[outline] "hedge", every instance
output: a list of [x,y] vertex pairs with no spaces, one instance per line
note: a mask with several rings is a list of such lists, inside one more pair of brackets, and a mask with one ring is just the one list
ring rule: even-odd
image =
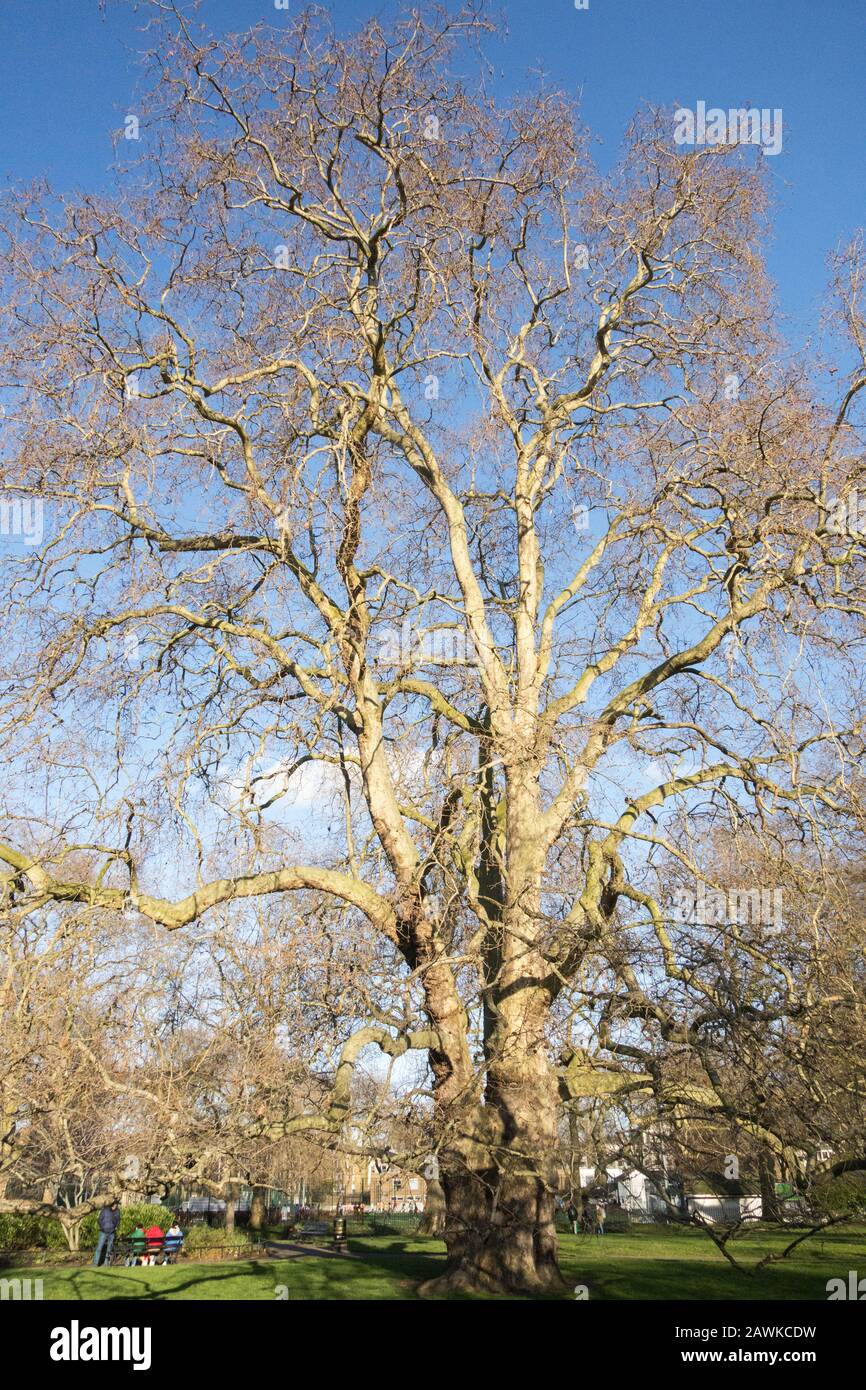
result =
[[[1,1214],[0,1219],[0,1251],[8,1252],[26,1249],[67,1249],[67,1244],[59,1218],[51,1216]],[[155,1224],[166,1230],[173,1218],[173,1213],[161,1206],[142,1203],[121,1207],[120,1237],[128,1237],[139,1222],[145,1229]],[[95,1248],[97,1239],[98,1213],[94,1212],[82,1219],[79,1239],[81,1248]]]

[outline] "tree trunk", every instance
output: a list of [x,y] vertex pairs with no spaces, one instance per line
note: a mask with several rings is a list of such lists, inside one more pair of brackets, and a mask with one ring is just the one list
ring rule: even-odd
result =
[[249,1227],[253,1230],[260,1231],[264,1228],[266,1219],[268,1189],[256,1186],[253,1190],[251,1200]]
[[558,1268],[554,1217],[554,1196],[536,1176],[510,1176],[494,1170],[487,1173],[458,1174],[444,1180],[447,1214],[445,1236],[449,1259],[445,1274],[422,1287],[423,1294],[467,1292],[511,1293],[529,1296],[554,1295],[562,1292],[564,1285]]
[[[478,867],[479,897],[484,903],[489,926],[485,948],[484,1023],[485,1087],[480,1103],[468,1105],[454,1085],[462,1066],[454,1063],[441,1088],[441,1133],[454,1136],[439,1149],[440,1172],[446,1207],[445,1238],[449,1258],[444,1274],[420,1287],[423,1295],[482,1292],[538,1296],[561,1295],[565,1286],[558,1268],[554,1219],[558,1153],[558,1082],[547,1056],[547,1023],[555,986],[548,961],[537,946],[544,845],[536,839],[539,816],[538,775],[530,760],[518,760],[507,774],[505,845],[499,843],[492,784],[482,782],[485,821]],[[443,1039],[450,1016],[427,984],[429,1018]],[[438,1083],[435,1053],[430,1062]],[[445,1046],[452,1060],[457,1051]]]
[[227,1234],[233,1233],[235,1229],[235,1219],[237,1200],[234,1190],[230,1189],[225,1198],[225,1230]]
[[772,1156],[762,1152],[759,1157],[759,1166],[760,1188],[762,1204],[762,1220],[777,1221],[781,1219],[781,1207],[775,1191],[775,1161]]
[[425,1208],[423,1218],[420,1224],[418,1233],[423,1236],[440,1237],[444,1234],[446,1223],[446,1207],[444,1190],[440,1181],[435,1178],[429,1178],[427,1182]]
[[474,1133],[454,1151],[440,1150],[441,1181],[445,1202],[444,1236],[449,1259],[444,1274],[420,1287],[424,1295],[478,1292],[547,1296],[560,1294],[565,1287],[558,1268],[555,1227],[556,1099],[552,1076],[542,1078],[527,1071],[521,1080],[515,1080],[474,1111]]
[[60,1214],[59,1219],[68,1250],[72,1253],[80,1252],[80,1235],[82,1220],[81,1216],[73,1218]]

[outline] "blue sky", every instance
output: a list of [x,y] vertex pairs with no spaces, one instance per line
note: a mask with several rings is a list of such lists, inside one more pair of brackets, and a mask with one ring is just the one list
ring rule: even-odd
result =
[[[770,0],[729,0],[715,5],[693,0],[590,0],[589,10],[577,11],[573,0],[510,0],[502,8],[510,33],[490,49],[503,91],[521,87],[529,69],[540,66],[557,85],[582,96],[584,117],[602,142],[597,153],[602,164],[613,158],[629,117],[642,100],[663,104],[781,107],[784,121],[784,152],[771,160],[778,199],[775,241],[769,249],[770,266],[795,338],[808,331],[825,283],[825,253],[866,220],[866,104],[863,75],[866,70],[866,5],[863,0]],[[112,155],[111,135],[134,105],[137,51],[145,44],[133,6],[111,0],[103,14],[97,0],[0,0],[0,179],[26,180],[44,173],[60,188],[105,186]],[[199,17],[215,32],[262,22],[282,25],[288,17],[269,0],[204,0]],[[331,8],[342,29],[383,8],[371,0],[334,0]]]

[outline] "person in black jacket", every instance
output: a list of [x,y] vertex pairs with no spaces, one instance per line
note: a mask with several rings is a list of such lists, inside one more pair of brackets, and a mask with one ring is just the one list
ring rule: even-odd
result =
[[111,1203],[104,1205],[100,1211],[98,1219],[98,1226],[99,1234],[93,1260],[94,1267],[100,1265],[104,1252],[104,1263],[108,1263],[111,1255],[117,1230],[120,1223],[120,1216],[119,1205],[116,1200]]

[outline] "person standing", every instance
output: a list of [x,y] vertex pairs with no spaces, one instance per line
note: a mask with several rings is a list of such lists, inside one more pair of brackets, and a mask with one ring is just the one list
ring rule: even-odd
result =
[[600,1202],[595,1205],[595,1234],[599,1236],[604,1236],[604,1225],[606,1213],[604,1205]]
[[119,1205],[116,1200],[109,1204],[105,1204],[100,1210],[98,1218],[98,1238],[92,1262],[94,1266],[98,1266],[104,1261],[107,1265],[110,1259],[120,1219]]
[[578,1210],[572,1199],[566,1209],[566,1214],[575,1235],[579,1235],[580,1219]]

